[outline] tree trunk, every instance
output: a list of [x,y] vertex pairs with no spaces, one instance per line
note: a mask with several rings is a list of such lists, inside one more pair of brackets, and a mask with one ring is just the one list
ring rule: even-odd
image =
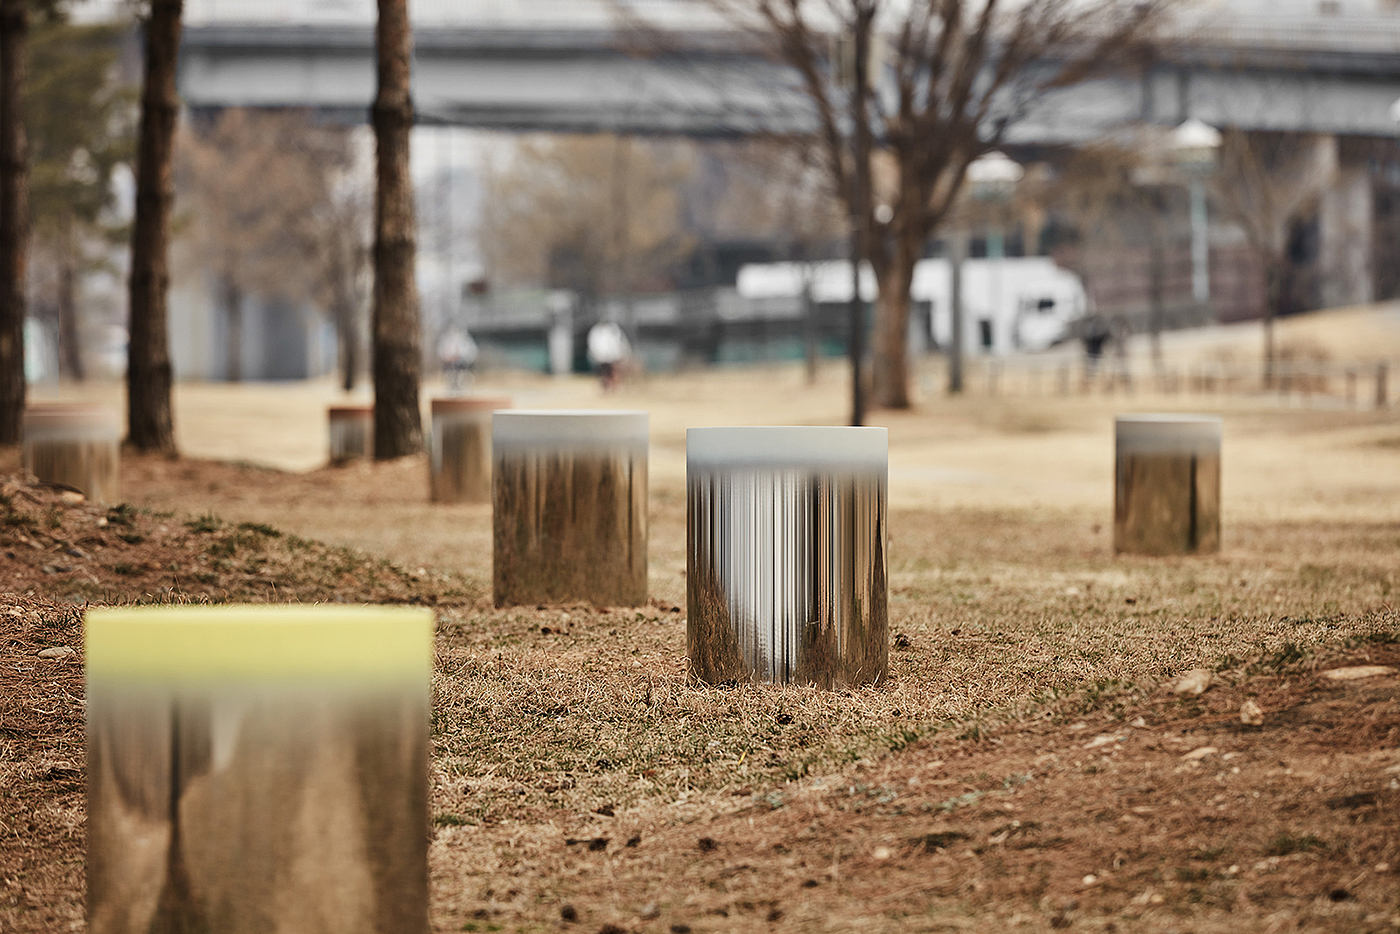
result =
[[0,0],[0,443],[16,443],[21,440],[26,388],[24,351],[28,210],[27,154],[23,118],[25,70],[24,55],[28,29],[28,0]]
[[949,236],[950,287],[949,294],[950,332],[948,394],[959,395],[964,391],[964,322],[962,292],[962,263],[967,252],[966,235],[962,230],[953,230]]
[[1150,347],[1154,370],[1160,379],[1163,365],[1161,343],[1165,305],[1165,251],[1163,223],[1166,207],[1162,195],[1159,191],[1154,193],[1149,202],[1149,209],[1152,213],[1148,220],[1149,230],[1149,261],[1148,282]]
[[65,223],[59,239],[57,298],[57,311],[61,372],[78,382],[85,380],[85,373],[76,304],[77,257],[73,227],[70,219]]
[[338,337],[339,353],[342,375],[342,388],[347,393],[353,391],[360,369],[360,336],[354,312],[355,305],[352,299],[337,299],[333,313]]
[[183,0],[151,0],[150,14],[146,24],[145,62],[136,163],[136,198],[129,286],[130,330],[128,369],[128,444],[136,450],[175,453],[171,398],[172,372],[168,343],[169,219],[173,196],[173,144],[178,112],[176,77]]
[[818,368],[819,344],[817,326],[817,305],[812,294],[811,271],[811,264],[804,263],[802,290],[801,294],[804,334],[804,347],[806,382],[811,385],[816,383]]
[[908,332],[911,287],[916,252],[907,244],[896,244],[891,261],[880,273],[875,349],[874,382],[876,403],[884,408],[905,409],[910,407],[909,384]]
[[379,89],[371,113],[377,142],[377,183],[375,212],[373,338],[372,362],[375,397],[375,457],[383,460],[416,453],[423,447],[419,394],[421,359],[419,306],[415,277],[415,225],[412,181],[409,170],[409,138],[413,120],[410,84],[412,41],[406,0],[378,0],[377,44]]
[[243,319],[242,315],[243,295],[241,289],[231,276],[225,275],[222,282],[224,293],[227,330],[226,341],[226,377],[229,382],[242,382]]
[[1272,259],[1265,259],[1265,302],[1263,328],[1264,339],[1263,383],[1265,389],[1273,389],[1276,380],[1275,367],[1276,356],[1275,335],[1275,322],[1284,296],[1283,279],[1284,281],[1283,261]]

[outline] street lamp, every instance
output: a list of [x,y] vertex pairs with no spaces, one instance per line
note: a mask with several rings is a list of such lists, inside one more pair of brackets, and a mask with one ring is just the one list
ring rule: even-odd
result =
[[[987,233],[987,257],[993,261],[992,292],[991,301],[993,318],[996,318],[1000,303],[1001,262],[1006,254],[1001,213],[1002,208],[1011,201],[1024,174],[1023,167],[1000,151],[993,151],[984,154],[968,165],[967,174],[973,199],[993,206],[993,218]],[[954,309],[955,331],[960,331],[960,309]],[[954,337],[955,346],[961,340],[961,333]]]
[[1216,129],[1196,118],[1189,118],[1174,129],[1169,137],[1168,148],[1170,161],[1189,180],[1190,200],[1192,276],[1192,294],[1195,302],[1204,307],[1209,301],[1208,229],[1205,183],[1215,168],[1222,143],[1221,134]]

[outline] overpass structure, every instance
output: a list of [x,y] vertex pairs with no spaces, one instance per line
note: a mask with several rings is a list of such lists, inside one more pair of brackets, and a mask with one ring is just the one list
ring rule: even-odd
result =
[[[411,6],[415,24],[414,95],[420,123],[508,130],[605,131],[713,136],[804,132],[813,126],[813,117],[794,73],[764,56],[753,37],[736,30],[696,0],[419,0]],[[1013,143],[1070,143],[1087,140],[1134,122],[1173,124],[1192,116],[1221,127],[1388,137],[1396,133],[1388,108],[1400,95],[1400,14],[1293,16],[1274,7],[1260,14],[1219,12],[1183,23],[1166,52],[1127,71],[1069,89],[1039,102],[1012,128]],[[192,108],[308,106],[363,120],[374,93],[373,0],[190,0],[178,81],[182,96]]]
[[[1378,232],[1400,225],[1400,169],[1390,108],[1400,95],[1400,14],[1373,0],[1204,0],[1218,5],[1179,27],[1176,41],[1132,67],[1044,98],[1011,127],[1009,143],[1029,147],[1076,144],[1146,123],[1171,127],[1192,116],[1219,127],[1314,134],[1316,158],[1330,166],[1332,182],[1321,194],[1306,237],[1318,283],[1313,306],[1366,302],[1400,289],[1400,267],[1386,272],[1388,245],[1378,243]],[[714,15],[700,0],[409,0],[415,30],[414,101],[420,124],[514,131],[611,132],[709,137],[801,133],[813,129],[814,118],[795,74],[764,56],[755,40]],[[374,34],[375,0],[186,0],[186,27],[178,77],[180,93],[191,109],[307,107],[364,122],[375,91]],[[1239,231],[1217,223],[1211,230],[1211,280],[1242,266]],[[1146,298],[1117,303],[1140,310]],[[1255,298],[1244,297],[1236,305],[1254,307]]]

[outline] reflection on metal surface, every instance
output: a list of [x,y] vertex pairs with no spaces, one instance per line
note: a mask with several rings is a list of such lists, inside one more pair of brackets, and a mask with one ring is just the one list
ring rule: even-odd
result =
[[373,427],[374,409],[372,405],[341,405],[328,408],[329,462],[335,466],[351,460],[373,458]]
[[692,673],[705,682],[755,681],[812,683],[827,687],[878,682],[887,675],[888,653],[886,554],[887,473],[884,429],[695,429],[688,433],[688,651]]
[[493,422],[493,592],[496,605],[587,603],[605,606],[636,606],[647,599],[647,415],[635,412],[528,412],[516,410],[496,412]]
[[403,608],[167,607],[90,611],[87,621],[87,917],[93,933],[212,931],[240,934],[279,930],[324,934],[428,931],[427,780],[432,613]]
[[491,497],[491,429],[492,411],[510,406],[509,400],[503,398],[447,397],[433,399],[431,405],[430,468],[430,501],[442,503],[473,502],[489,502]]
[[1118,417],[1115,428],[1116,442],[1114,552],[1150,555],[1168,555],[1218,552],[1220,544],[1221,419],[1210,416],[1170,415]]
[[94,503],[113,504],[119,502],[119,426],[116,412],[96,405],[58,403],[30,405],[23,413],[23,466],[41,481],[65,485],[78,490]]

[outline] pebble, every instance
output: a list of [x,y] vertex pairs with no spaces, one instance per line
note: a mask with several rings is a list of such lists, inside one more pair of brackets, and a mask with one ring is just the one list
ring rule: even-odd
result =
[[1239,714],[1241,723],[1247,725],[1258,726],[1263,724],[1264,718],[1264,712],[1257,702],[1251,699],[1246,699],[1241,706]]
[[1178,679],[1172,690],[1175,694],[1185,696],[1199,696],[1209,689],[1214,679],[1213,673],[1209,669],[1197,668],[1187,672]]
[[873,858],[880,861],[888,860],[893,856],[892,852],[889,848],[881,846],[882,847],[876,847],[873,852]]
[[86,502],[86,498],[84,494],[76,491],[61,491],[59,498],[63,503],[71,505],[80,505]]
[[652,920],[658,917],[660,913],[659,907],[654,903],[649,903],[643,907],[639,913],[640,920]]
[[75,650],[68,646],[53,646],[41,650],[36,653],[37,657],[44,658],[60,658],[73,655]]
[[1196,761],[1204,758],[1217,752],[1217,748],[1213,746],[1203,746],[1181,755],[1181,759],[1187,761]]

